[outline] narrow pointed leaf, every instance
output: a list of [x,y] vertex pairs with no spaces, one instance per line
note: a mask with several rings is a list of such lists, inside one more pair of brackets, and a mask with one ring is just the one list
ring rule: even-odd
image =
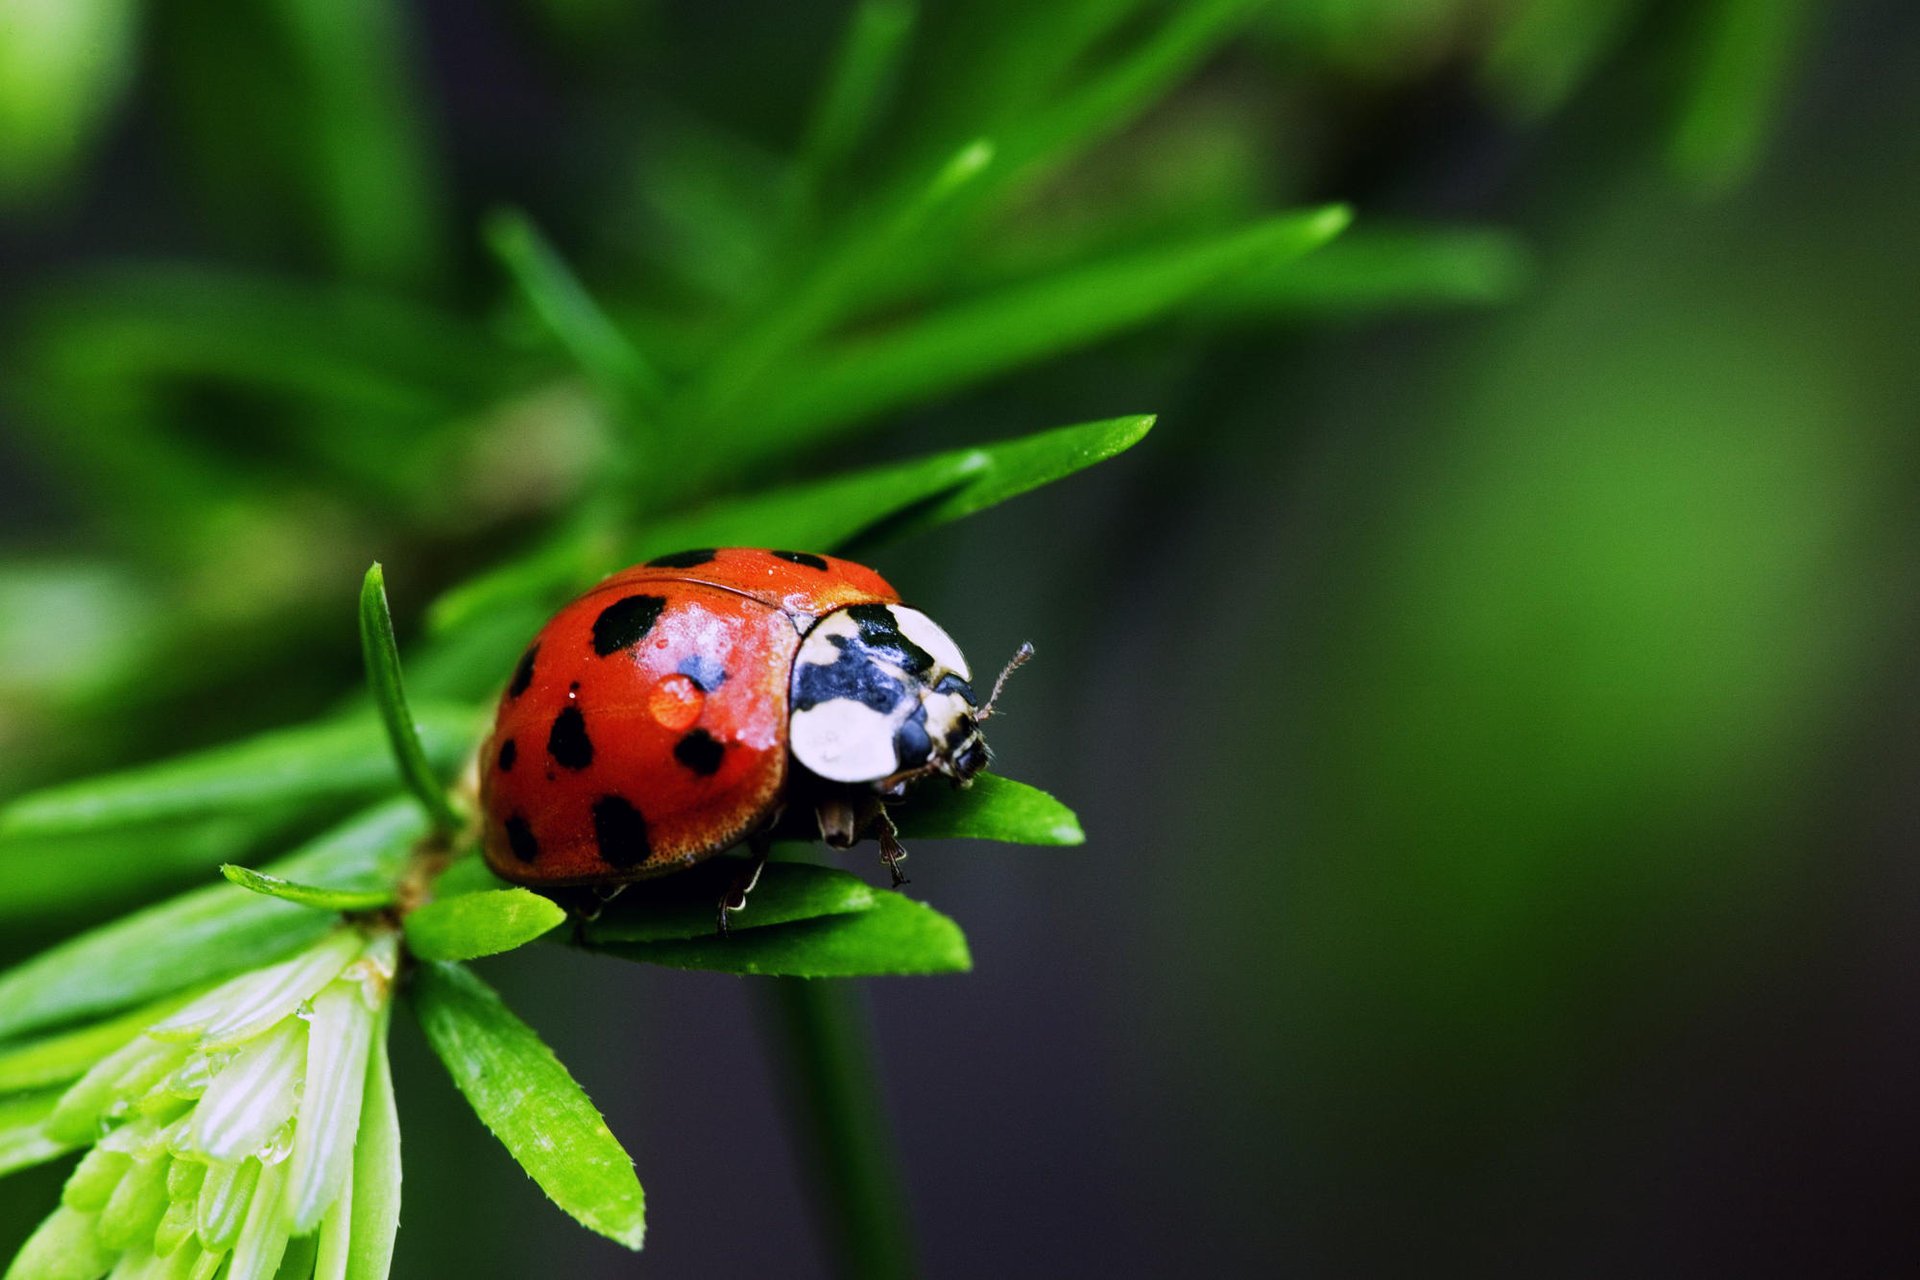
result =
[[97,1214],[81,1212],[62,1206],[45,1219],[22,1247],[6,1273],[6,1280],[98,1280],[109,1272],[115,1264],[116,1258],[96,1238]]
[[[111,829],[152,821],[253,810],[267,806],[374,796],[397,789],[392,758],[380,722],[370,714],[275,732],[153,764],[29,793],[0,809],[0,835],[36,835]],[[427,755],[436,769],[450,774],[471,750],[481,731],[482,713],[470,708],[441,705],[422,708],[416,719]]]
[[332,912],[354,912],[376,910],[394,902],[394,891],[389,887],[360,890],[331,888],[302,884],[233,864],[224,864],[220,869],[222,875],[230,882],[251,892],[304,906]]
[[879,109],[890,94],[917,17],[916,0],[863,0],[856,6],[804,138],[799,165],[804,185],[816,191],[854,152],[867,130],[885,114]]
[[568,913],[550,899],[523,888],[485,890],[439,898],[408,914],[405,929],[408,948],[418,959],[430,961],[450,961],[471,959],[508,951],[537,939],[565,921]]
[[[333,916],[244,891],[224,883],[190,893],[76,937],[0,975],[0,1038],[149,1000],[275,959],[319,938],[336,926]],[[393,878],[426,827],[416,805],[396,800],[361,814],[270,867],[277,876],[322,878],[343,885],[384,883]]]
[[552,245],[526,215],[517,210],[503,210],[488,219],[485,230],[488,246],[507,269],[529,306],[589,379],[617,402],[655,399],[661,390],[659,376],[607,316]]
[[1671,161],[1681,173],[1707,189],[1723,189],[1737,183],[1752,171],[1786,88],[1808,24],[1817,11],[1807,0],[1721,0],[1709,7],[1706,46],[1671,143]]
[[433,625],[443,632],[507,610],[531,610],[533,619],[605,573],[656,554],[697,546],[756,545],[835,551],[905,535],[956,520],[1061,479],[1125,451],[1143,438],[1155,422],[1151,415],[1134,415],[1047,430],[1020,438],[946,452],[710,504],[653,520],[624,545],[579,544],[556,546],[451,591],[432,607]]
[[0,1093],[40,1088],[77,1079],[98,1061],[129,1043],[140,1032],[184,1005],[189,997],[182,995],[164,999],[124,1015],[72,1031],[0,1048]]
[[201,873],[244,854],[284,825],[283,815],[232,813],[200,818],[56,835],[0,836],[0,884],[7,886],[0,898],[0,920],[30,919],[83,907],[93,909],[152,900],[161,886],[176,886],[188,873]]
[[1526,285],[1532,267],[1525,246],[1513,233],[1488,227],[1368,227],[1349,232],[1320,250],[1297,260],[1223,282],[1200,297],[1196,309],[1205,316],[1252,317],[1308,317],[1390,309],[1492,304],[1510,300]]
[[827,551],[898,538],[956,520],[1064,478],[1125,451],[1145,436],[1155,421],[1150,415],[1137,415],[1054,429],[1013,440],[940,454],[714,504],[682,516],[654,520],[627,551],[634,560],[690,546],[727,545],[792,546]]
[[367,1085],[353,1157],[350,1191],[351,1226],[344,1280],[387,1280],[399,1221],[402,1183],[401,1139],[387,1047],[390,1012],[384,1010],[369,1053]]
[[368,568],[363,580],[359,606],[360,636],[368,683],[403,783],[409,788],[441,832],[449,833],[461,825],[427,756],[406,699],[394,629],[386,595],[382,566],[376,562]]
[[805,367],[778,381],[779,392],[754,400],[750,425],[733,434],[749,448],[777,452],[827,426],[856,422],[916,400],[957,390],[1140,326],[1161,317],[1215,283],[1307,253],[1338,235],[1351,216],[1342,205],[1282,216],[1234,233],[1132,254],[961,303],[869,338],[847,341],[807,355]]
[[1084,843],[1085,835],[1074,812],[1045,792],[1004,777],[983,773],[965,790],[928,784],[912,789],[904,801],[888,810],[905,838],[974,838],[1033,845],[1075,845]]
[[1061,164],[1127,125],[1160,100],[1239,30],[1260,7],[1260,0],[1191,0],[1166,9],[1166,19],[1139,38],[1124,56],[1112,59],[1069,91],[1052,93],[1007,136],[1008,168],[1002,180],[1009,183]]
[[52,1113],[60,1095],[59,1089],[18,1095],[0,1101],[0,1177],[51,1160],[72,1149],[74,1144],[55,1139],[45,1134],[45,1122]]
[[630,1160],[576,1081],[531,1028],[509,1011],[493,990],[461,965],[423,964],[415,973],[414,1002],[427,1039],[480,1119],[557,1206],[591,1229],[635,1250],[644,1237],[644,1197]]
[[[717,931],[717,903],[748,863],[744,857],[722,857],[709,860],[681,873],[632,885],[582,928],[584,941],[590,945],[713,937]],[[856,913],[873,907],[879,893],[859,877],[837,869],[803,863],[774,862],[766,866],[743,911],[735,912],[728,925],[734,934],[815,918]]]
[[963,932],[951,919],[925,905],[892,892],[880,892],[869,910],[714,937],[611,945],[602,949],[608,954],[630,960],[685,969],[701,969],[738,974],[807,977],[901,976],[964,972],[971,968],[971,958]]

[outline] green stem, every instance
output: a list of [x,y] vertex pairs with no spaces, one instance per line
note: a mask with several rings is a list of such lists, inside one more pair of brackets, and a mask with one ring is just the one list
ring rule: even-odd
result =
[[793,1116],[811,1170],[810,1189],[841,1262],[838,1273],[856,1280],[908,1280],[917,1273],[908,1209],[898,1162],[873,1059],[864,1002],[850,984],[828,980],[778,979],[772,981],[769,1026],[784,1062],[779,1065],[788,1084]]

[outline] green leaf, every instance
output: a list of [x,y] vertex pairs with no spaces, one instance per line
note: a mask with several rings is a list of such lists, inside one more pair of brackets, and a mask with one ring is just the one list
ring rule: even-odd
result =
[[940,786],[930,781],[910,790],[906,799],[888,810],[903,835],[912,838],[973,838],[1034,845],[1079,845],[1086,840],[1076,814],[1044,791],[997,775],[981,774],[965,790]]
[[1151,415],[1134,415],[1044,431],[1018,439],[961,449],[715,503],[648,522],[640,534],[621,547],[547,549],[535,560],[517,562],[447,593],[431,609],[435,630],[451,630],[511,610],[529,610],[537,616],[617,566],[693,546],[734,545],[790,546],[831,552],[907,535],[961,518],[1066,477],[1127,450],[1145,436],[1155,421]]
[[136,904],[154,899],[157,886],[177,887],[190,873],[203,873],[259,844],[282,822],[248,814],[227,814],[181,823],[160,823],[120,829],[45,836],[0,836],[0,881],[7,889],[0,897],[0,920],[26,919],[79,908],[96,909],[124,902]]
[[418,728],[407,705],[394,630],[386,594],[382,567],[377,561],[366,571],[360,596],[359,613],[360,638],[368,682],[402,780],[444,835],[458,829],[460,822],[422,747]]
[[220,873],[230,882],[248,891],[303,906],[333,912],[356,912],[376,910],[391,904],[396,897],[391,887],[359,890],[320,887],[298,883],[232,864],[220,866]]
[[413,992],[417,1013],[428,1040],[477,1115],[556,1205],[591,1229],[637,1251],[644,1238],[644,1196],[631,1161],[584,1092],[535,1032],[508,1010],[493,990],[461,965],[424,964],[416,972]]
[[[745,441],[769,442],[769,435],[755,419],[754,392],[764,384],[784,389],[797,379],[782,376],[782,361],[812,366],[805,346],[857,310],[863,297],[947,205],[992,167],[995,153],[991,140],[980,138],[966,143],[926,174],[917,175],[900,195],[886,202],[870,219],[846,230],[816,264],[752,312],[746,324],[724,344],[676,406],[673,420],[692,423],[703,439],[723,430],[733,444],[725,449],[702,448],[682,458],[671,482],[684,487],[705,478],[699,467],[715,473],[737,469]],[[790,448],[803,442],[776,431],[770,435]]]
[[408,947],[418,959],[430,961],[466,960],[508,951],[537,939],[566,921],[567,912],[548,898],[518,887],[485,890],[441,898],[423,905],[406,917],[405,930]]
[[57,5],[9,5],[0,50],[0,204],[40,192],[79,159],[91,137],[110,116],[127,85],[138,42],[138,7],[133,0],[69,0]]
[[[1005,185],[1027,180],[1072,158],[1135,120],[1238,32],[1260,5],[1260,0],[1191,0],[1168,8],[1166,20],[1151,29],[1122,56],[1095,63],[1097,71],[1075,87],[1046,93],[1006,134],[1007,165],[1000,179]],[[1091,39],[1102,21],[1082,22]]]
[[965,387],[1148,323],[1220,281],[1295,258],[1329,241],[1349,223],[1350,212],[1335,205],[1282,216],[1227,234],[1131,254],[960,303],[880,333],[811,352],[768,384],[768,393],[741,407],[750,416],[728,435],[728,448],[778,453],[817,434],[819,427],[855,422],[910,403]]
[[[636,882],[604,908],[598,917],[582,926],[584,938],[589,945],[712,937],[717,931],[717,903],[749,862],[743,857],[719,857],[657,880]],[[765,867],[745,909],[733,915],[728,925],[736,933],[826,916],[856,913],[872,908],[878,896],[874,889],[858,877],[837,869],[804,863],[772,862]]]
[[[0,835],[42,835],[110,829],[159,820],[203,816],[270,806],[377,795],[394,789],[393,765],[382,728],[370,714],[268,733],[217,748],[34,792],[0,808]],[[417,719],[427,756],[436,767],[449,773],[463,761],[482,732],[482,712],[446,705],[423,708]]]
[[1045,431],[1015,440],[963,449],[717,503],[687,514],[653,521],[626,551],[633,561],[691,546],[728,545],[796,546],[829,551],[903,537],[967,516],[1073,474],[1125,451],[1145,436],[1155,421],[1151,415],[1135,415]]
[[414,284],[436,276],[445,253],[435,152],[424,137],[423,114],[416,105],[404,11],[377,0],[285,0],[274,6],[273,17],[288,41],[290,58],[276,87],[296,99],[295,136],[278,141],[307,148],[296,171],[305,183],[338,268],[346,275]]
[[167,998],[115,1018],[71,1031],[0,1049],[0,1094],[39,1088],[77,1079],[98,1061],[128,1043],[149,1026],[185,1004],[190,997],[183,995]]
[[1509,231],[1476,227],[1366,227],[1348,232],[1319,251],[1291,262],[1226,281],[1203,294],[1196,309],[1203,314],[1239,317],[1294,317],[1397,308],[1493,304],[1511,300],[1528,283],[1532,265],[1524,244]]
[[533,222],[519,210],[501,210],[489,217],[483,229],[488,246],[509,272],[528,305],[583,372],[619,407],[658,399],[662,388],[659,375],[616,327]]
[[[337,924],[331,916],[220,884],[179,897],[74,938],[0,975],[0,1038],[148,1000],[270,961],[319,938]],[[426,827],[415,805],[396,800],[366,812],[327,833],[271,867],[271,873],[289,879],[310,877],[348,885],[389,883]]]
[[61,1090],[53,1089],[0,1100],[0,1177],[51,1160],[72,1149],[76,1144],[58,1141],[46,1135],[44,1125],[61,1096]]
[[369,1057],[367,1091],[363,1102],[350,1183],[351,1228],[345,1280],[387,1280],[399,1221],[402,1185],[401,1138],[387,1045],[390,1011],[383,1011]]
[[850,157],[875,123],[884,117],[883,105],[890,95],[918,15],[917,0],[860,0],[851,18],[803,140],[798,166],[804,189],[817,193]]
[[1639,7],[1632,0],[1533,0],[1516,7],[1486,52],[1483,74],[1491,90],[1521,116],[1540,117],[1558,107],[1625,34]]
[[1771,122],[1775,118],[1815,8],[1807,0],[1722,0],[1702,8],[1708,24],[1703,55],[1672,138],[1670,153],[1675,168],[1704,188],[1721,191],[1743,180],[1756,166]]
[[952,920],[929,907],[895,893],[880,892],[869,910],[765,928],[748,929],[725,936],[610,945],[603,952],[625,959],[676,968],[709,970],[739,974],[808,977],[898,976],[964,972],[972,967],[964,934]]

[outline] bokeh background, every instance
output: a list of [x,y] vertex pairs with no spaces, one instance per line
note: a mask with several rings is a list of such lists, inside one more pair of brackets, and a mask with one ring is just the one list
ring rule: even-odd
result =
[[[911,28],[901,82],[825,174],[842,199],[802,203],[824,225],[903,161],[1045,113],[1063,73],[1183,22],[1137,100],[1025,183],[898,292],[897,308],[1318,201],[1351,202],[1354,228],[1277,281],[1227,282],[1124,334],[892,403],[831,444],[765,452],[752,471],[776,480],[1127,412],[1162,415],[1137,449],[1066,484],[876,554],[877,565],[986,664],[1027,637],[1040,649],[996,726],[1001,768],[1073,803],[1091,834],[1077,850],[916,846],[913,889],[967,926],[976,973],[866,987],[927,1275],[1892,1275],[1920,1268],[1920,816],[1919,477],[1920,13],[1899,1],[1307,0],[1261,4],[865,4],[861,20]],[[715,312],[779,277],[765,224],[793,195],[789,156],[853,9],[780,3],[0,1],[0,795],[319,713],[355,687],[354,587],[368,558],[385,559],[406,646],[436,593],[571,525],[611,456],[655,486],[675,459],[629,450],[515,297],[481,229],[502,205],[527,211],[632,338],[672,366]],[[486,969],[575,1070],[640,1163],[653,1231],[638,1260],[565,1221],[467,1114],[408,1024],[395,1035],[409,1186],[399,1276],[831,1275],[751,981],[623,966],[550,947]],[[31,865],[7,867],[2,949],[11,958],[205,872],[192,849],[95,851],[97,899],[42,908]],[[10,1252],[56,1192],[59,1167],[0,1187],[0,1245]],[[477,699],[498,676],[454,662],[418,679]]]

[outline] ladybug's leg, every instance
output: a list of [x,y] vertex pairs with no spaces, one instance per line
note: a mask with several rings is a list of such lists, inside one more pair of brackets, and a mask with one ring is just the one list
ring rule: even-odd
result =
[[882,860],[890,875],[893,887],[897,888],[909,882],[899,869],[899,863],[906,859],[908,853],[899,842],[897,828],[883,806],[877,804],[872,821]]
[[589,927],[600,918],[607,903],[620,895],[629,885],[622,883],[608,886],[566,887],[547,890],[546,895],[564,908],[571,917],[574,945],[585,947],[592,945],[588,933]]
[[871,830],[880,845],[882,860],[889,872],[894,888],[908,882],[897,866],[908,855],[897,839],[897,830],[886,812],[882,797],[868,794],[852,801],[841,795],[821,800],[817,805],[816,814],[823,841],[833,849],[849,849],[865,834]]
[[752,856],[748,866],[738,873],[718,903],[717,916],[718,933],[724,935],[730,932],[729,918],[731,913],[745,910],[748,896],[757,884],[767,862],[771,845],[770,837],[763,832],[750,837],[749,846]]

